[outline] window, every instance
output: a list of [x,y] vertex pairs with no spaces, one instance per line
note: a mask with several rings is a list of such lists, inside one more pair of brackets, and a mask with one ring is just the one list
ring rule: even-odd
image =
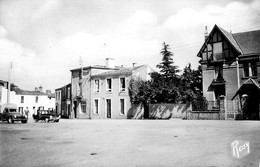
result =
[[67,94],[67,98],[70,99],[70,87],[68,87],[67,92],[68,90]]
[[86,113],[86,101],[82,101],[81,104],[81,108],[83,113]]
[[24,96],[21,96],[21,103],[24,103]]
[[97,79],[95,80],[94,81],[94,92],[99,92],[99,80]]
[[257,66],[256,62],[248,62],[243,64],[244,73],[244,77],[248,77],[257,76]]
[[120,114],[125,114],[125,100],[124,99],[120,99]]
[[215,79],[219,78],[223,78],[223,65],[218,65],[220,66],[215,66]]
[[106,91],[108,92],[112,92],[112,79],[107,79],[106,82]]
[[39,101],[38,96],[36,96],[35,101],[35,103],[38,103],[38,99]]
[[213,54],[220,53],[222,53],[222,42],[217,42],[219,43],[214,43],[213,46]]
[[94,99],[94,114],[98,114],[99,112],[99,100],[98,99]]
[[126,91],[125,78],[120,78],[120,91],[124,91],[122,92]]

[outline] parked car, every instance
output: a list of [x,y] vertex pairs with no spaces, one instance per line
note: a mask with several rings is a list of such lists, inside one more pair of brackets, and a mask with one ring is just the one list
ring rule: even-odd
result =
[[57,115],[52,112],[52,110],[43,110],[41,109],[37,111],[37,114],[33,114],[33,119],[37,122],[40,120],[42,120],[46,122],[52,121],[55,122],[59,122],[60,116],[61,115]]
[[9,123],[14,123],[16,121],[21,121],[21,123],[27,123],[28,119],[28,117],[24,115],[23,115],[19,112],[18,111],[18,106],[16,104],[10,103],[6,103],[0,106],[0,120],[3,121],[7,121]]

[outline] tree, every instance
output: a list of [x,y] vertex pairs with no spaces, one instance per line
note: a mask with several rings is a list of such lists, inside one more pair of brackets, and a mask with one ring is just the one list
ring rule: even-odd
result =
[[180,70],[179,71],[178,66],[173,65],[174,63],[173,59],[172,58],[173,54],[170,50],[169,45],[164,42],[163,44],[163,48],[160,53],[161,53],[162,57],[163,55],[162,61],[161,63],[156,66],[156,67],[160,69],[160,73],[164,75],[164,76],[168,78],[171,77],[175,77]]
[[181,99],[182,102],[191,102],[198,98],[202,96],[202,73],[201,66],[199,66],[197,70],[195,70],[191,69],[191,65],[189,62],[189,65],[184,68],[183,73],[181,76],[181,78],[179,88],[180,93],[182,98]]
[[163,43],[163,47],[160,53],[161,53],[162,57],[162,62],[157,65],[157,69],[158,67],[160,69],[160,73],[156,72],[152,73],[151,76],[152,80],[151,83],[151,87],[153,90],[152,94],[151,101],[155,103],[174,103],[178,102],[179,96],[178,90],[179,78],[178,74],[180,71],[177,66],[174,65],[174,62],[172,58],[173,54],[170,50],[169,45],[165,43]]

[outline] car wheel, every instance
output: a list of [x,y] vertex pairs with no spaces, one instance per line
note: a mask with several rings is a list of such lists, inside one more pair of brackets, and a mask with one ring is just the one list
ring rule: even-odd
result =
[[27,120],[23,121],[20,122],[22,123],[27,123]]
[[9,124],[14,123],[14,120],[13,122],[12,117],[9,117],[7,121],[8,121]]
[[46,123],[50,121],[49,120],[48,118],[45,118],[45,121]]

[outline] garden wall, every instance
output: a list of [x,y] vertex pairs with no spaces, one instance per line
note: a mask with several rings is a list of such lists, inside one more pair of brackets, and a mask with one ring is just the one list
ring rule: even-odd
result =
[[149,118],[152,119],[168,119],[175,118],[186,119],[187,117],[187,113],[191,111],[191,105],[183,104],[176,104],[162,103],[160,104],[149,104]]

